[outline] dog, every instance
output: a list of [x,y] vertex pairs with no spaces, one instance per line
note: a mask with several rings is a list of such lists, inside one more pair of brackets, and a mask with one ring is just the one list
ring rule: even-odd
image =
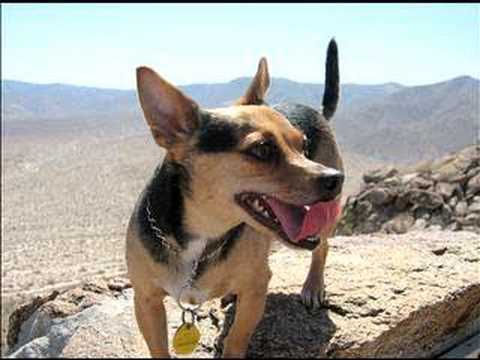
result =
[[154,139],[159,146],[167,150],[163,164],[159,165],[137,201],[127,229],[126,257],[128,272],[134,291],[134,305],[137,322],[153,357],[169,357],[167,319],[163,300],[170,295],[180,303],[201,304],[209,299],[236,296],[236,317],[224,342],[222,357],[244,357],[251,337],[264,312],[268,284],[271,277],[268,261],[271,243],[278,240],[290,248],[312,252],[311,266],[302,290],[303,301],[309,306],[319,307],[324,297],[323,275],[328,249],[327,238],[333,233],[340,213],[340,198],[344,178],[342,160],[329,121],[336,109],[339,97],[338,51],[336,41],[331,39],[327,51],[325,86],[321,112],[307,106],[292,104],[269,105],[264,101],[270,82],[266,59],[261,57],[256,74],[246,92],[234,105],[224,108],[204,109],[148,67],[137,67],[137,89],[140,104]]

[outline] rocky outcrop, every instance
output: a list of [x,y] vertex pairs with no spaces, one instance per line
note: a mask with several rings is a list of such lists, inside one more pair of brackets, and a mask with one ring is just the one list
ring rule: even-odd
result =
[[[381,234],[333,238],[326,271],[327,302],[324,308],[310,311],[302,304],[299,294],[309,263],[309,253],[290,250],[283,247],[271,256],[270,262],[273,273],[265,314],[252,339],[248,355],[256,357],[427,357],[436,356],[480,329],[480,246],[477,235],[471,232],[428,231],[396,235]],[[110,282],[89,283],[77,288],[36,300],[17,309],[10,319],[9,342],[11,357],[130,357],[148,356],[145,344],[139,334],[133,313],[132,290],[126,280],[118,279]],[[218,354],[235,313],[235,304],[222,310],[218,300],[203,304],[199,324],[202,335],[201,343],[192,357],[212,357]],[[180,313],[174,302],[170,298],[166,302],[169,324],[170,339],[180,322]]]
[[404,233],[410,230],[428,228],[454,230],[469,230],[480,234],[480,146],[471,146],[458,153],[453,154],[434,162],[419,165],[411,171],[400,171],[392,167],[375,170],[364,175],[364,186],[358,194],[348,197],[343,210],[343,215],[336,232],[341,235],[363,234],[376,232],[397,233]]

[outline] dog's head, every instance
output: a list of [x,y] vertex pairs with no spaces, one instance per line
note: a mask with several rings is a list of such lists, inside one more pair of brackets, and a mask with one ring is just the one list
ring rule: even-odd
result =
[[312,148],[312,139],[308,138],[302,126],[296,126],[284,115],[265,104],[264,99],[270,83],[266,60],[262,57],[255,76],[248,90],[233,106],[219,109],[202,109],[192,100],[149,68],[141,67],[137,69],[137,82],[139,98],[146,119],[156,143],[167,149],[167,157],[171,160],[182,164],[190,174],[190,196],[211,223],[222,223],[230,226],[244,222],[262,233],[282,239],[285,243],[296,248],[313,249],[318,245],[320,232],[329,230],[338,216],[340,194],[343,182],[341,163],[333,136],[326,119],[333,115],[338,97],[338,66],[335,82],[328,70],[329,57],[336,56],[336,52],[327,56],[327,75],[323,115],[315,111],[310,124],[315,130],[315,152],[325,151],[325,163],[314,161],[320,157],[309,152]]

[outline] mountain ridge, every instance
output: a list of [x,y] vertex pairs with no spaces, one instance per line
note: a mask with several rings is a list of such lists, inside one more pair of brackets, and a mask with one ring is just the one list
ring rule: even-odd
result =
[[[480,136],[478,126],[480,80],[463,74],[450,80],[418,86],[407,86],[392,82],[370,85],[342,84],[339,108],[333,122],[338,141],[346,150],[385,161],[396,161],[412,163],[427,158],[433,158],[475,143]],[[50,132],[85,131],[93,133],[99,128],[102,134],[117,133],[128,134],[148,131],[143,121],[135,90],[101,88],[62,84],[37,84],[14,80],[2,80],[3,104],[2,111],[3,135],[13,133],[17,135],[29,132],[46,134]],[[203,107],[210,108],[227,106],[242,95],[250,81],[251,77],[239,77],[228,82],[220,83],[183,85],[179,87]],[[296,102],[319,108],[324,88],[323,83],[304,83],[280,77],[274,77],[267,98],[267,103]]]
[[[88,85],[76,84],[57,82],[40,83],[36,82],[6,78],[0,80],[3,83],[10,83],[25,84],[37,86],[50,86],[55,85],[90,88],[95,89],[103,90],[124,91],[128,92],[135,91],[135,88],[121,89],[113,87],[108,87]],[[382,83],[364,84],[353,82],[348,82],[341,84],[344,85],[372,86],[393,85],[403,87],[417,87],[434,85],[455,80],[463,79],[474,80],[479,80],[472,76],[468,75],[458,75],[458,76],[448,79],[426,84],[407,85],[393,81],[389,81]],[[253,77],[245,76],[240,76],[228,81],[220,82],[212,82],[214,83],[204,82],[192,83],[177,85],[176,86],[182,87],[194,85],[226,84],[238,81],[251,80]],[[324,85],[324,83],[308,82],[298,81],[283,77],[272,77],[273,80],[285,80],[290,82],[308,85]]]

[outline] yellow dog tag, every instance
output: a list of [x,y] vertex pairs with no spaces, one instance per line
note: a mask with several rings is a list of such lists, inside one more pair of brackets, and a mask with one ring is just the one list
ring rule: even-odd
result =
[[176,353],[182,355],[187,354],[191,354],[194,350],[198,344],[200,339],[201,335],[195,324],[191,323],[183,323],[177,330],[174,336],[173,341],[173,347]]

